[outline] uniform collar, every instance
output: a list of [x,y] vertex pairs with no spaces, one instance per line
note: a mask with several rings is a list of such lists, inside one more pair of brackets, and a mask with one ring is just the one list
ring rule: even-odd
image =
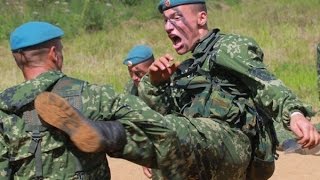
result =
[[35,99],[38,94],[45,91],[51,87],[58,80],[64,76],[65,76],[62,72],[58,71],[51,71],[43,73],[34,79],[26,81],[20,84],[7,89],[0,94],[0,109],[6,111],[15,112],[22,108],[22,107],[31,102]]
[[217,38],[218,38],[218,34],[220,30],[218,29],[213,29],[213,30],[208,33],[208,34],[201,38],[197,44],[192,52],[194,57],[197,58],[203,55],[207,50],[206,48],[207,48],[209,44]]

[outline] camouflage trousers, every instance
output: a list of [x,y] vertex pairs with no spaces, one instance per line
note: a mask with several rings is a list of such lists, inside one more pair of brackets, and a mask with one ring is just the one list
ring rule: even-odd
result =
[[[249,164],[251,155],[251,147],[249,139],[244,133],[237,129],[230,128],[228,124],[210,119],[204,118],[191,118],[179,117],[171,115],[168,115],[163,118],[163,122],[161,122],[164,128],[151,126],[141,126],[143,130],[149,138],[153,139],[157,154],[155,158],[158,165],[157,176],[153,179],[199,179],[203,180],[210,179],[245,179],[246,175],[246,170]],[[163,139],[158,135],[164,133],[168,134]],[[166,133],[170,131],[172,133]]]

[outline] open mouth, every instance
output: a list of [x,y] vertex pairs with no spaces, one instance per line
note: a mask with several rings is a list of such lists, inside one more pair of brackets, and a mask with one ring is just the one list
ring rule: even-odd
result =
[[181,41],[182,42],[180,37],[175,35],[169,35],[169,37],[171,40],[175,49],[177,49],[182,45]]

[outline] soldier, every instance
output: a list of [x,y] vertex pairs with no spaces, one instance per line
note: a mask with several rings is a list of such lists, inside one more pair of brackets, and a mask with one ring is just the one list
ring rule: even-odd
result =
[[[251,165],[248,170],[248,179],[258,177],[260,180],[272,175],[275,155],[274,149],[277,144],[273,122],[279,131],[285,128],[289,129],[297,136],[298,142],[305,148],[312,148],[319,142],[319,134],[309,121],[313,113],[310,108],[301,102],[284,84],[268,71],[263,63],[263,52],[257,43],[251,38],[238,35],[222,34],[219,29],[208,30],[205,0],[161,0],[158,6],[159,11],[163,15],[165,31],[170,39],[176,52],[181,55],[192,51],[192,57],[184,62],[177,68],[172,57],[168,55],[161,57],[152,64],[149,69],[149,74],[142,79],[139,85],[139,93],[141,98],[153,109],[164,114],[180,113],[188,117],[202,117],[225,122],[231,127],[238,127],[251,139],[253,151]],[[258,134],[268,132],[269,140],[265,141],[265,148],[260,149],[263,135]],[[230,121],[230,116],[237,117],[238,121]],[[262,169],[270,169],[269,173],[264,173]],[[253,168],[259,167],[265,167],[259,170]],[[229,114],[237,108],[236,112]],[[255,127],[253,130],[247,127]],[[266,177],[260,177],[263,173]]]
[[[161,163],[161,156],[157,156],[158,152],[167,157],[167,153],[173,153],[166,150],[167,146],[171,149],[176,148],[176,143],[170,145],[171,138],[175,134],[162,125],[162,116],[154,112],[136,97],[116,94],[109,85],[99,86],[66,76],[61,72],[63,60],[61,37],[65,33],[59,28],[49,23],[36,21],[23,24],[12,32],[10,38],[10,46],[17,65],[21,70],[26,81],[20,84],[7,89],[0,94],[0,173],[1,177],[8,179],[111,179],[108,164],[105,158],[106,153],[110,156],[124,158],[145,166],[158,168],[157,163]],[[74,136],[70,138],[60,131],[44,123],[39,117],[34,108],[34,101],[37,95],[46,91],[51,91],[65,98],[76,108],[76,112],[81,112],[87,117],[96,121],[94,125],[98,129],[103,129],[103,136],[96,132],[83,126],[78,126],[72,130]],[[73,109],[67,109],[59,103],[59,108],[64,108],[57,116],[66,118],[70,115],[74,116]],[[85,140],[87,144],[78,143],[76,148],[70,140]],[[49,105],[46,112],[56,112]],[[50,102],[56,102],[54,98],[50,96]],[[71,122],[65,126],[70,127]],[[139,127],[144,127],[144,132]],[[53,116],[51,120],[56,120]]]
[[127,56],[123,62],[123,64],[128,66],[128,69],[131,79],[127,84],[125,88],[125,92],[130,94],[133,95],[138,96],[138,91],[137,87],[141,79],[148,71],[149,66],[154,62],[154,58],[152,50],[149,46],[145,45],[137,45],[130,50]]
[[[127,84],[126,84],[124,92],[135,96],[138,96],[138,85],[141,79],[148,71],[149,66],[154,62],[154,58],[152,50],[148,45],[135,45],[129,52],[127,56],[123,62],[123,64],[128,66],[128,70],[131,78]],[[141,167],[143,168],[143,172],[147,178],[151,178],[152,176],[152,171],[151,169],[146,167]],[[157,173],[153,173],[153,176],[157,175]]]

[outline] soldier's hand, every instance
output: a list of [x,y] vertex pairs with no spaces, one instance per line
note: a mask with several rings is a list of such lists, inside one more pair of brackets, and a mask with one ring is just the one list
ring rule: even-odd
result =
[[173,57],[168,54],[162,57],[161,57],[152,63],[152,64],[149,68],[149,74],[150,80],[153,85],[159,85],[169,81],[170,77],[177,69],[180,63],[176,62],[172,62],[174,61]]
[[296,114],[291,116],[290,125],[291,130],[295,133],[298,139],[298,143],[301,144],[303,148],[312,148],[319,144],[320,140],[320,135],[312,123],[301,114]]

